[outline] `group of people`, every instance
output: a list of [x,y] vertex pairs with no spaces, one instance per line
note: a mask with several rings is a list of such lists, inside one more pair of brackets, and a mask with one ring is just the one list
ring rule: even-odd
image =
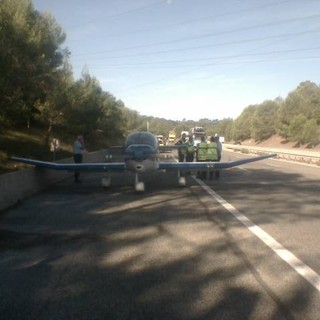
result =
[[[192,135],[187,140],[187,135],[183,133],[180,138],[176,145],[180,145],[178,152],[179,162],[193,162],[195,157],[196,162],[219,162],[221,159],[222,149],[222,145],[217,134],[215,136],[211,136],[207,143],[205,136],[201,137],[201,142],[195,146]],[[213,173],[217,179],[220,175],[220,172],[217,170],[209,170],[209,177],[210,181],[213,177]],[[199,171],[198,170],[197,177],[202,179],[206,179],[207,175],[207,170]]]

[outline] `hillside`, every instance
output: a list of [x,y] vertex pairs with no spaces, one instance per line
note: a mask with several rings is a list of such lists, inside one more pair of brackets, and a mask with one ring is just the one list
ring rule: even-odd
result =
[[[58,160],[72,156],[72,147],[74,140],[76,137],[67,133],[63,130],[57,130],[51,138],[55,138],[59,140],[60,144],[60,150],[54,154],[50,149],[50,146],[45,141],[45,137],[48,129],[39,127],[26,128],[23,130],[4,130],[0,131],[0,174],[11,172],[26,166],[9,161],[8,160],[8,156],[17,156],[47,161]],[[85,136],[86,150],[90,152],[103,149],[115,143],[121,143],[105,138],[99,133]]]
[[251,146],[268,147],[272,148],[291,149],[300,149],[320,151],[320,145],[315,146],[311,147],[308,145],[299,145],[295,142],[289,142],[285,140],[282,137],[275,135],[268,139],[261,142],[257,142],[251,139],[250,140],[246,140],[240,143],[244,146]]

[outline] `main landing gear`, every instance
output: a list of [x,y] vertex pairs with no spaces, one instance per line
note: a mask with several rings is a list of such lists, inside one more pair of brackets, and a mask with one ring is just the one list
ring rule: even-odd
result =
[[108,175],[104,177],[102,177],[101,184],[103,188],[107,188],[110,187],[111,183],[111,177],[112,176]]
[[186,187],[186,179],[183,175],[182,177],[181,174],[180,170],[178,170],[178,181],[179,185],[184,187],[185,185]]

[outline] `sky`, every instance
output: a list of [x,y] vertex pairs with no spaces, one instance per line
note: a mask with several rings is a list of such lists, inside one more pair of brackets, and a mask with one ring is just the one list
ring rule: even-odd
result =
[[68,37],[62,47],[66,47],[71,51],[70,61],[73,68],[75,79],[79,79],[84,68],[97,79],[103,89],[124,102],[127,107],[144,115],[174,120],[187,120],[237,118],[245,107],[281,97],[286,98],[302,81],[320,82],[320,0],[102,0],[32,0],[36,10],[52,14]]

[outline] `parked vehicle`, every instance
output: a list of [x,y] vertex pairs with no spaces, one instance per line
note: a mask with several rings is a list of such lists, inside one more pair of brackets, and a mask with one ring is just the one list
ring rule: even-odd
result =
[[165,144],[165,140],[163,135],[157,135],[157,139],[159,147],[160,146],[164,146]]
[[205,137],[205,131],[203,127],[194,127],[193,129],[192,127],[190,131],[193,137],[194,145],[194,146],[198,146],[196,145],[201,142],[201,139],[204,135]]
[[170,143],[174,143],[176,139],[176,135],[174,131],[170,131],[172,132],[169,132],[168,141]]

